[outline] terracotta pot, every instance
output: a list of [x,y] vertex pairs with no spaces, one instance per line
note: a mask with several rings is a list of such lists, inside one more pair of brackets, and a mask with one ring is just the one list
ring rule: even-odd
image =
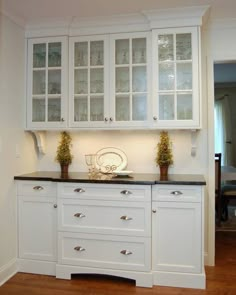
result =
[[163,180],[167,179],[168,175],[168,167],[170,166],[166,165],[164,166],[160,166],[160,176],[161,180]]
[[64,174],[68,173],[68,169],[69,165],[67,164],[68,165],[64,164],[65,165],[61,164],[61,173]]

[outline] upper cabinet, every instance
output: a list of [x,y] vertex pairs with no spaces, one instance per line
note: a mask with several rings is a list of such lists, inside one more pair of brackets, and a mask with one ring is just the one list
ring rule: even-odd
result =
[[62,128],[66,126],[66,108],[67,104],[66,100],[67,96],[67,79],[68,81],[67,72],[67,68],[68,64],[67,59],[67,37],[55,37],[53,38],[46,38],[28,39],[28,65],[27,88],[27,128],[37,129],[56,128]]
[[183,28],[167,29],[153,30],[153,116],[154,126],[158,127],[173,128],[200,128],[200,119],[199,106],[200,102],[199,77],[199,55],[198,30],[195,26],[194,28]]

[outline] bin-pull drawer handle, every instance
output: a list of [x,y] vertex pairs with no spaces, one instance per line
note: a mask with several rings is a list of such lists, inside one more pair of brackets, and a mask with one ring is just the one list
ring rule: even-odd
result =
[[85,190],[81,188],[77,188],[73,190],[75,191],[73,192],[81,193],[85,192]]
[[132,218],[124,215],[120,217],[121,220],[125,220],[126,221],[134,219]]
[[180,191],[172,191],[171,194],[177,196],[184,194]]
[[128,195],[132,194],[132,192],[128,190],[122,190],[120,193],[124,195]]
[[42,186],[36,186],[32,188],[35,190],[40,191],[44,189]]
[[133,254],[131,251],[127,250],[123,250],[119,252],[124,255],[129,255]]
[[85,248],[84,248],[80,246],[77,246],[73,249],[76,251],[80,252],[85,251]]
[[75,212],[74,217],[81,218],[85,217],[86,216],[82,213],[76,213]]

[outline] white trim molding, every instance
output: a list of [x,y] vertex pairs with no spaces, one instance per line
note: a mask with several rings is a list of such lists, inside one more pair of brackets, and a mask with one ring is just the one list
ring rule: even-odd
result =
[[2,285],[13,276],[18,272],[18,267],[16,258],[14,258],[5,265],[4,266],[0,268],[0,286]]

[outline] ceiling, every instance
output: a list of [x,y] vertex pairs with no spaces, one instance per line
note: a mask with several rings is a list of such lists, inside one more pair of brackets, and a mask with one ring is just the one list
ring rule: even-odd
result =
[[109,16],[119,14],[125,14],[141,12],[141,11],[148,10],[171,8],[191,6],[208,5],[212,6],[212,17],[216,18],[229,17],[236,17],[236,0],[228,0],[224,1],[224,5],[222,7],[222,0],[142,0],[0,0],[0,10],[1,10],[8,15],[18,19],[21,23],[25,24],[41,20],[43,18],[60,18],[77,16],[75,17],[86,17]]

